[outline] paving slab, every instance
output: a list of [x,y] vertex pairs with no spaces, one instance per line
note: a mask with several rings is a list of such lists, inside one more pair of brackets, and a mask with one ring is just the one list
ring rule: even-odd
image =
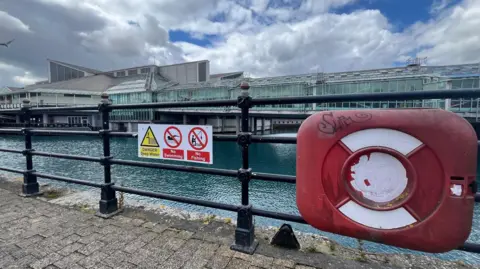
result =
[[[320,268],[324,269],[397,268],[402,267],[387,264],[364,262],[328,254],[282,249],[271,245],[259,235],[260,244],[255,254],[249,255],[230,250],[230,245],[233,241],[234,226],[220,221],[203,222],[156,215],[136,209],[126,209],[121,214],[108,219],[97,218],[90,212],[85,212],[73,207],[66,207],[33,197],[27,198],[19,196],[15,189],[0,182],[0,268],[32,268],[36,269],[49,268],[200,268],[219,269],[232,268],[236,269],[249,268]],[[455,268],[455,263],[450,263],[448,268]],[[468,268],[461,266],[457,268]]]

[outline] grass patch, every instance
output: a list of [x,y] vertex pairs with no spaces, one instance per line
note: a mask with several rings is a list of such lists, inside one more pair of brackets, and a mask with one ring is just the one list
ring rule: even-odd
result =
[[61,191],[55,190],[51,189],[53,190],[50,190],[44,191],[43,196],[48,199],[49,199],[49,200],[58,198],[62,196],[62,195]]
[[207,225],[211,222],[216,218],[216,215],[208,215],[210,216],[206,216],[203,220],[203,224]]
[[315,246],[313,245],[311,245],[307,247],[306,246],[305,251],[310,253],[314,253],[318,252]]
[[359,256],[356,258],[355,259],[356,261],[365,263],[367,262],[367,258],[364,250],[363,245],[364,244],[362,240],[358,239],[357,238],[358,242],[358,246]]
[[364,253],[360,253],[360,255],[359,256],[355,258],[355,262],[356,261],[364,263],[367,263],[367,259]]
[[86,204],[82,204],[77,206],[78,210],[79,210],[84,213],[93,214],[96,212],[95,210],[91,208]]
[[336,247],[335,243],[331,242],[330,241],[329,246],[331,252],[335,252],[336,251]]

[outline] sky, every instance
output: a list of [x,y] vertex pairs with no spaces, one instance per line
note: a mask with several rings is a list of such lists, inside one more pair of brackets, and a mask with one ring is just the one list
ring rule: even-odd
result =
[[62,61],[105,71],[149,64],[163,65],[198,60],[210,60],[210,74],[237,71],[245,71],[247,76],[256,77],[308,73],[346,71],[404,65],[407,59],[413,57],[428,57],[428,65],[480,63],[480,0],[82,0],[0,0],[0,43],[15,39],[8,48],[0,47],[0,86],[24,86],[47,78],[47,59]]

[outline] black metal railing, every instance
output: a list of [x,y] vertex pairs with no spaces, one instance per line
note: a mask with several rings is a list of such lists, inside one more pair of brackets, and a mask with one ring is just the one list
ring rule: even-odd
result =
[[[118,213],[116,191],[208,207],[230,211],[237,212],[237,225],[235,233],[235,241],[231,249],[252,254],[258,244],[254,239],[253,216],[259,216],[305,224],[305,220],[300,216],[259,209],[250,204],[249,195],[249,184],[251,180],[260,180],[281,182],[295,184],[296,180],[295,176],[254,172],[250,167],[249,158],[249,144],[254,143],[277,143],[296,144],[296,138],[276,137],[265,137],[253,135],[248,131],[250,107],[256,105],[341,102],[368,101],[409,100],[447,98],[480,98],[480,91],[475,89],[448,91],[433,91],[394,93],[360,94],[252,99],[249,95],[249,85],[243,82],[241,86],[242,91],[237,100],[222,100],[164,103],[120,104],[111,104],[107,95],[102,95],[102,102],[97,107],[87,106],[83,107],[35,108],[31,107],[28,100],[24,100],[22,108],[16,111],[24,117],[24,129],[3,129],[2,133],[23,134],[25,138],[25,150],[20,150],[0,148],[0,152],[23,154],[26,159],[26,170],[21,170],[0,166],[0,170],[16,173],[23,174],[24,178],[22,192],[25,196],[41,195],[37,178],[43,178],[93,187],[101,190],[98,215],[102,217],[108,217]],[[134,133],[120,132],[112,132],[109,127],[109,114],[112,110],[129,109],[192,107],[208,107],[237,106],[241,109],[241,132],[237,135],[214,135],[213,141],[236,141],[241,148],[242,156],[241,168],[237,170],[138,161],[115,159],[110,153],[110,138],[116,136],[132,136]],[[111,165],[119,165],[152,168],[231,177],[237,178],[241,184],[241,205],[233,205],[125,187],[115,185],[111,178]],[[38,129],[33,129],[30,120],[32,111],[92,110],[96,109],[102,113],[102,129],[98,131],[77,131]],[[32,144],[32,135],[80,135],[101,136],[103,140],[103,157],[82,156],[34,151]],[[99,183],[38,172],[34,170],[32,156],[41,156],[64,159],[77,160],[100,163],[104,168],[104,183]],[[470,252],[480,253],[480,244],[471,243],[467,242],[457,249]],[[480,203],[480,195],[476,194],[475,201]]]

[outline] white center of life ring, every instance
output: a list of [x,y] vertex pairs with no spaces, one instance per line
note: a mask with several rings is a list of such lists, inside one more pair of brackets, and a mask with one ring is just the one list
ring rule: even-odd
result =
[[382,152],[372,152],[372,153],[361,156],[356,164],[352,165],[350,169],[352,179],[350,183],[352,187],[363,195],[363,197],[377,203],[383,203],[392,201],[397,198],[405,191],[408,182],[407,173],[405,168],[400,161],[393,156]]
[[401,228],[419,222],[404,205],[414,188],[415,176],[409,177],[412,173],[412,168],[406,168],[412,165],[407,161],[408,155],[423,144],[420,140],[408,134],[393,129],[375,128],[358,131],[350,134],[341,139],[342,144],[352,153],[350,160],[345,163],[343,174],[351,198],[337,208],[338,210],[351,220],[368,227],[385,230]]

